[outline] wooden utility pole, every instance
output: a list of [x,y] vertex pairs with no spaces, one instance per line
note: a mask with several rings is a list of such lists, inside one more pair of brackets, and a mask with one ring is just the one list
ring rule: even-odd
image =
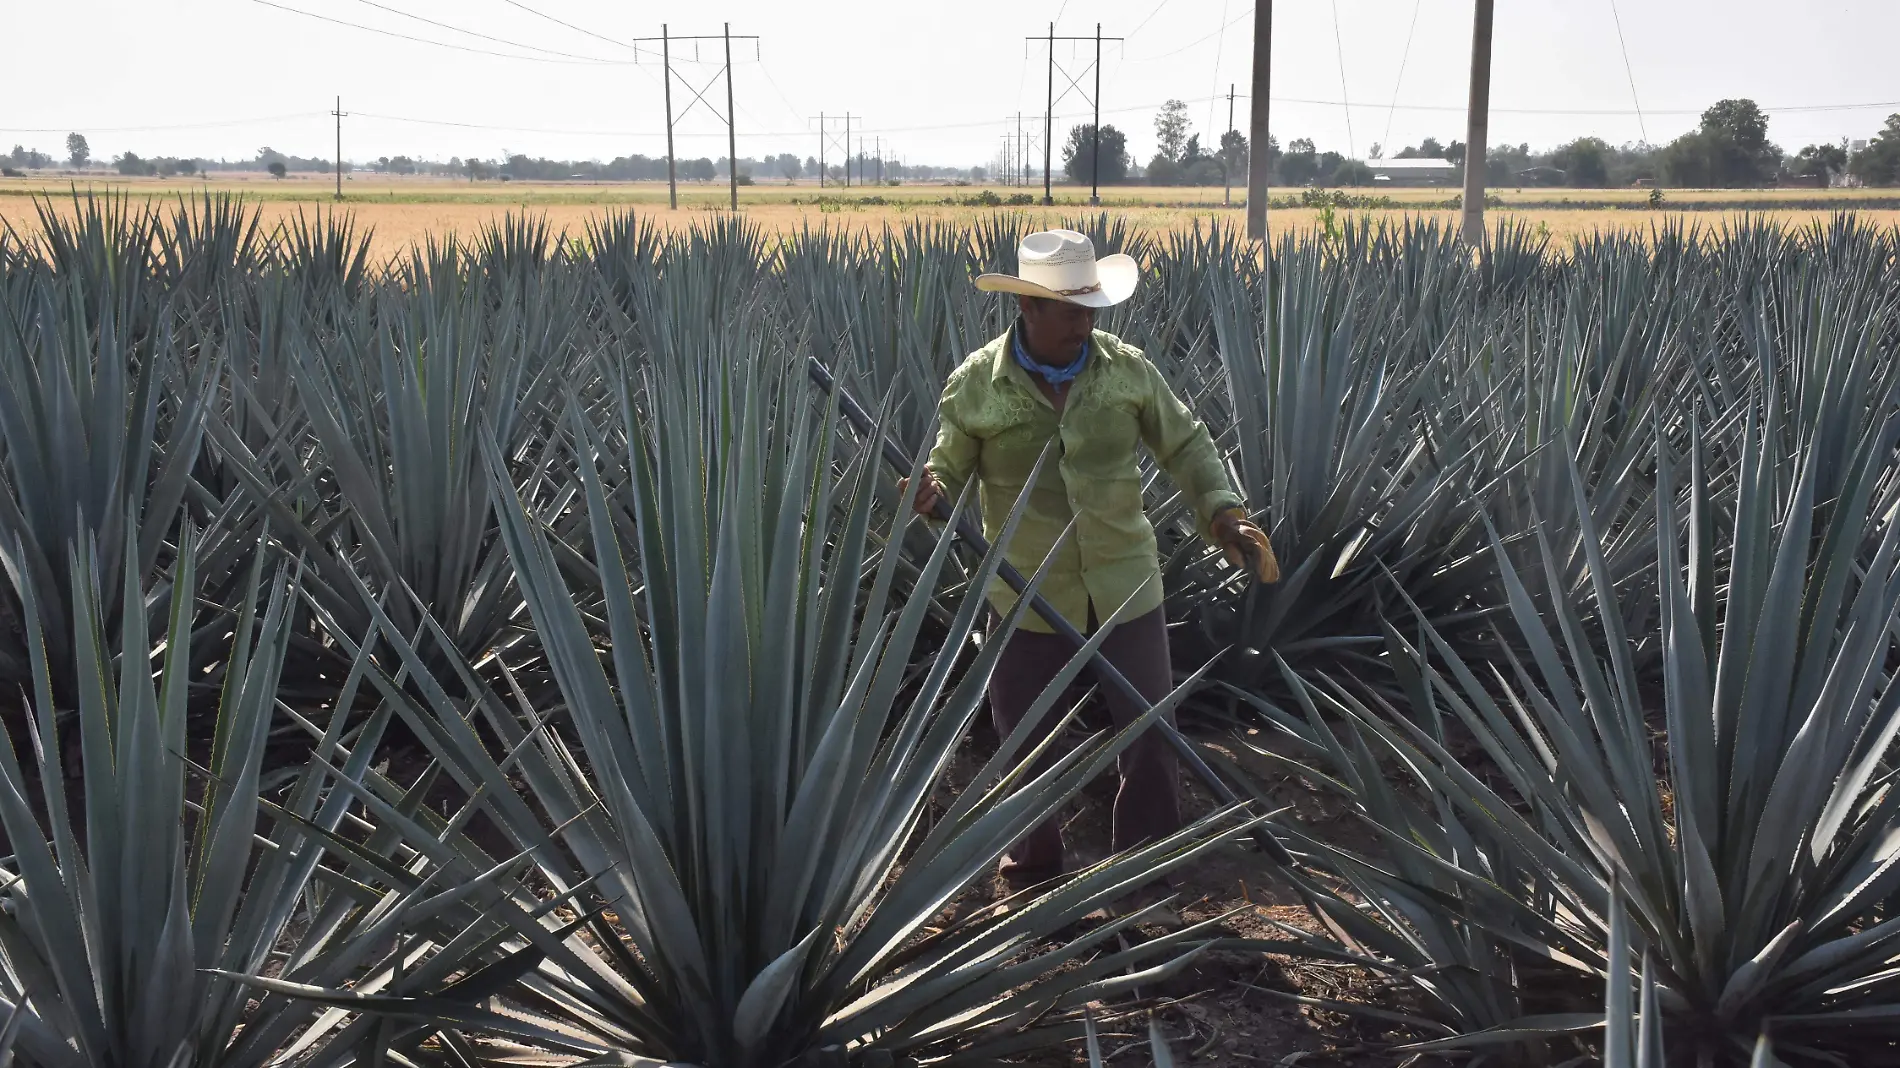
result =
[[[664,24],[659,38],[634,38],[635,44],[658,40],[662,45],[664,72],[663,84],[666,107],[670,207],[677,209],[677,180],[674,145],[674,126],[677,118],[683,118],[701,103],[728,125],[728,151],[731,204],[734,211],[738,207],[735,109],[732,79],[731,44],[734,39],[758,41],[757,35],[732,35],[727,22],[719,35],[706,35],[671,37],[668,26]],[[702,86],[692,92],[693,100],[676,118],[671,109],[671,87],[670,40],[694,41],[711,40],[722,41],[725,49],[725,66]],[[722,75],[726,81],[728,111],[723,116],[718,113],[715,105],[706,99],[706,94]]]
[[1462,236],[1472,248],[1481,248],[1485,237],[1484,206],[1488,125],[1488,104],[1495,0],[1475,0],[1475,8],[1464,176]]
[[818,157],[819,163],[819,172],[821,189],[826,187],[826,173],[825,162],[826,148],[825,117],[822,112],[819,117],[820,127],[820,152]]
[[738,173],[739,165],[736,153],[736,113],[733,91],[730,24],[725,22],[722,26],[722,35],[725,39],[725,74],[728,102],[727,112],[729,140],[728,167],[729,174],[730,206],[733,211],[738,210]]
[[1055,23],[1051,21],[1047,39],[1050,58],[1047,87],[1047,102],[1045,116],[1045,161],[1044,176],[1045,194],[1042,202],[1045,207],[1053,205],[1051,178],[1051,157],[1053,141],[1053,78],[1054,72],[1053,51]]
[[336,99],[336,104],[332,114],[336,120],[335,199],[340,201],[344,198],[341,187],[342,173],[341,120],[347,113],[341,112],[340,95]]
[[[1223,145],[1218,149],[1222,167],[1224,188],[1223,193],[1223,205],[1228,207],[1231,203],[1231,180],[1230,169],[1231,163]],[[1233,132],[1235,93],[1235,85],[1230,82],[1229,105],[1229,120],[1228,133]]]
[[851,136],[851,116],[847,114],[845,122],[845,132],[844,141],[845,153],[844,176],[844,187],[849,188],[851,184],[852,159]]
[[1269,109],[1272,9],[1272,0],[1258,0],[1256,7],[1251,96],[1250,143],[1247,189],[1247,232],[1250,239],[1266,242],[1268,237],[1267,220],[1270,160],[1269,151]]
[[[1093,36],[1057,37],[1052,23],[1046,37],[1030,37],[1025,40],[1046,42],[1049,52],[1048,98],[1045,125],[1045,205],[1053,204],[1050,181],[1053,140],[1053,108],[1058,99],[1053,92],[1053,79],[1057,69],[1053,48],[1056,41],[1093,41],[1095,46],[1094,73],[1094,88],[1092,103],[1094,112],[1093,161],[1091,169],[1091,205],[1099,204],[1099,171],[1101,136],[1100,109],[1101,77],[1101,46],[1104,41],[1121,42],[1122,38],[1103,38],[1099,22]],[[1063,74],[1069,85],[1064,97],[1072,90],[1086,97],[1091,95],[1079,85],[1078,77],[1063,70]]]
[[670,50],[667,25],[663,23],[662,43],[663,63],[665,69],[664,88],[667,135],[667,169],[669,184],[669,210],[677,210],[677,184],[675,151],[671,102]]

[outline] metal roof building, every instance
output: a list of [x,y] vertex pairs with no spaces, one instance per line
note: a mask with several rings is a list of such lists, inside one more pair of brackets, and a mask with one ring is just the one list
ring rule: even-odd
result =
[[1383,159],[1366,161],[1368,168],[1372,171],[1376,182],[1400,185],[1427,185],[1450,184],[1456,179],[1459,171],[1458,165],[1444,159],[1416,158],[1412,159]]

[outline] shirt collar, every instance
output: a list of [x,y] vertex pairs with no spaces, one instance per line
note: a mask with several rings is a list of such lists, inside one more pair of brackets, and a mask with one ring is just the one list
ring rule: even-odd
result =
[[[1013,354],[1014,336],[1018,324],[1013,324],[1009,329],[994,345],[996,352],[992,365],[991,377],[993,382],[1014,376],[1027,388],[1034,388],[1034,379],[1017,364]],[[1099,329],[1092,332],[1089,342],[1090,364],[1077,379],[1090,375],[1096,365],[1109,360],[1108,346],[1102,342],[1106,336]]]

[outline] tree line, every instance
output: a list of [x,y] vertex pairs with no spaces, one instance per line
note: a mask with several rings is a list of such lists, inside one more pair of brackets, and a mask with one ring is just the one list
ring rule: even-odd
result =
[[[1864,143],[1810,144],[1791,154],[1768,139],[1768,117],[1752,99],[1722,99],[1703,112],[1698,127],[1663,145],[1640,143],[1617,146],[1595,136],[1583,136],[1544,152],[1525,144],[1493,146],[1486,154],[1487,185],[1497,186],[1548,185],[1599,188],[1645,183],[1685,188],[1762,187],[1773,185],[1900,185],[1900,114],[1894,114]],[[1129,152],[1125,133],[1111,124],[1072,126],[1062,150],[1063,171],[1070,182],[1115,184],[1138,179],[1152,185],[1216,185],[1244,183],[1249,162],[1249,139],[1237,130],[1225,131],[1211,147],[1193,130],[1184,101],[1166,103],[1155,119],[1156,151],[1141,168]],[[449,175],[475,180],[590,181],[665,180],[667,158],[632,154],[606,162],[543,159],[504,151],[502,158],[454,157],[443,163],[404,156],[381,157],[367,168],[376,173]],[[1270,134],[1267,147],[1271,183],[1283,185],[1364,186],[1385,149],[1376,143],[1368,152],[1371,163],[1319,148],[1311,138],[1294,138],[1283,147]],[[266,171],[274,175],[332,171],[334,163],[319,157],[296,157],[264,146],[253,159],[233,161],[122,154],[109,163],[121,175],[165,177],[219,171]],[[848,164],[852,182],[920,180],[985,180],[986,169],[912,165],[859,153]],[[759,179],[846,178],[847,162],[783,153],[761,159],[740,158],[738,171],[742,185]],[[1442,159],[1463,168],[1465,144],[1428,138],[1392,153],[1392,158]],[[0,161],[8,175],[54,168],[59,162],[46,153],[16,144]],[[677,159],[676,172],[680,180],[710,182],[729,175],[726,158]],[[84,134],[66,137],[66,162],[79,171],[92,167],[91,149]]]
[[[667,158],[633,154],[602,162],[546,159],[505,151],[500,158],[489,159],[474,155],[437,161],[403,155],[383,156],[367,164],[342,163],[344,174],[363,170],[377,174],[454,176],[477,180],[561,181],[566,180],[617,181],[666,180]],[[738,171],[742,185],[764,178],[816,178],[822,170],[831,179],[843,181],[848,173],[853,182],[952,179],[982,180],[986,172],[982,166],[965,168],[909,164],[860,152],[848,160],[821,160],[784,153],[762,159],[740,158]],[[329,159],[296,157],[263,146],[252,159],[232,161],[158,156],[144,157],[127,150],[107,165],[124,176],[187,176],[214,171],[265,171],[280,179],[291,173],[332,172],[336,165]],[[677,158],[675,175],[679,180],[708,182],[727,178],[729,169],[727,157]],[[43,152],[16,144],[0,161],[10,175],[57,168],[62,162]],[[67,154],[63,162],[75,170],[89,170],[95,165],[86,136],[75,132],[66,138]]]
[[[1698,127],[1663,145],[1641,143],[1618,146],[1588,135],[1539,153],[1526,144],[1492,146],[1485,156],[1487,184],[1494,186],[1549,185],[1601,188],[1646,183],[1685,188],[1745,188],[1780,184],[1900,186],[1900,114],[1891,115],[1866,143],[1811,144],[1791,154],[1768,139],[1768,117],[1752,99],[1724,99],[1703,112]],[[1186,104],[1176,99],[1165,104],[1155,119],[1157,152],[1139,169],[1122,130],[1104,123],[1099,136],[1091,123],[1072,127],[1063,150],[1064,172],[1071,182],[1113,184],[1138,179],[1150,185],[1218,185],[1244,182],[1249,162],[1249,140],[1237,130],[1225,131],[1211,152],[1191,128]],[[1317,148],[1311,138],[1295,138],[1283,148],[1270,134],[1267,149],[1272,184],[1358,186],[1372,183],[1375,163],[1386,156],[1377,143],[1367,152],[1371,163]],[[1428,138],[1392,153],[1392,158],[1444,159],[1460,168],[1448,181],[1461,183],[1465,143]]]

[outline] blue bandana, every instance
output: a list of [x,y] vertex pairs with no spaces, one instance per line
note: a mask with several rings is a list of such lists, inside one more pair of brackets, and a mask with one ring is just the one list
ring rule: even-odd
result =
[[1089,342],[1085,341],[1077,358],[1065,367],[1053,367],[1037,362],[1029,353],[1021,340],[1020,326],[1011,332],[1011,337],[1014,359],[1025,371],[1038,376],[1052,386],[1060,386],[1078,377],[1085,368],[1090,352]]

